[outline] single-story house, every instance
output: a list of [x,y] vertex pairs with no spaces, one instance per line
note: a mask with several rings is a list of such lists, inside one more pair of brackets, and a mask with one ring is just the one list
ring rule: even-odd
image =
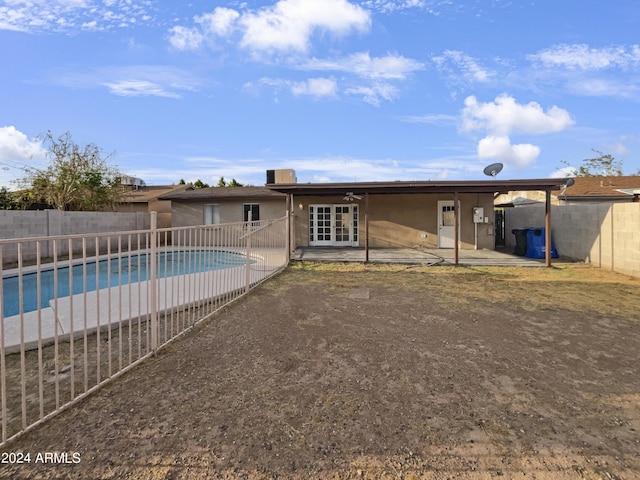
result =
[[[575,177],[573,185],[563,188],[558,192],[553,193],[551,199],[552,205],[564,205],[594,203],[594,202],[619,203],[638,202],[640,198],[640,176],[595,176],[593,177]],[[506,207],[533,204],[545,201],[545,194],[541,191],[515,191],[497,196],[495,204],[499,207]]]
[[286,195],[263,187],[246,186],[242,187],[218,187],[196,188],[190,185],[184,188],[162,195],[159,199],[171,202],[172,226],[176,227],[209,224],[229,223],[247,221],[251,212],[252,221],[280,218],[284,217],[286,213]]
[[148,213],[153,211],[157,212],[157,226],[160,228],[170,228],[172,223],[171,204],[170,200],[161,200],[160,197],[165,194],[185,188],[185,185],[177,185],[155,186],[137,185],[132,187],[124,186],[124,190],[120,201],[114,210],[118,212],[137,212]]
[[[266,187],[213,187],[196,189],[190,186],[159,196],[160,200],[171,201],[172,227],[247,221],[250,212],[253,220],[281,218],[288,214],[291,219],[289,237],[292,250],[298,247],[323,247],[364,248],[368,259],[369,248],[388,248],[409,247],[453,249],[456,263],[459,249],[495,249],[496,219],[494,215],[494,201],[496,196],[514,191],[543,191],[548,208],[552,192],[558,192],[565,186],[566,179],[450,181],[320,183],[296,183],[294,172],[286,170],[287,175],[277,175],[283,171],[268,171]],[[547,234],[550,242],[550,208],[547,209]],[[292,183],[280,183],[290,178]]]
[[[266,184],[267,189],[287,196],[287,209],[294,219],[291,223],[293,246],[365,247],[367,261],[369,247],[403,247],[446,248],[454,249],[454,260],[458,263],[458,249],[495,249],[494,199],[498,195],[514,191],[544,191],[547,216],[546,226],[547,244],[551,244],[550,213],[551,191],[560,191],[568,179],[494,180],[482,181],[405,181],[383,182]],[[546,260],[550,266],[549,254]]]

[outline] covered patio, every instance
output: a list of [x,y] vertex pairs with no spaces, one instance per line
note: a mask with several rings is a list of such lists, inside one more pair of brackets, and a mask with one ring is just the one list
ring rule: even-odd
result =
[[[546,249],[543,261],[519,257],[494,249],[493,204],[497,195],[514,191],[543,191],[545,196],[545,245],[551,245],[550,192],[566,189],[567,178],[540,179],[452,181],[378,182],[283,184],[266,184],[267,188],[287,195],[287,208],[289,223],[289,238],[293,259],[378,262],[396,262],[465,265],[551,265],[550,249]],[[431,218],[438,212],[438,227],[415,221],[425,211],[430,212]],[[461,224],[466,233],[466,239],[461,238]],[[483,233],[478,236],[479,226]]]
[[[302,247],[298,246],[291,255],[291,259],[295,261],[336,262],[360,262],[410,264],[427,266],[446,265],[456,265],[455,252],[451,249],[386,248],[375,248],[369,249],[367,261],[367,253],[364,248],[312,247]],[[545,266],[545,259],[535,259],[514,255],[505,250],[460,250],[457,264],[464,266],[478,266],[489,265],[494,266],[541,267]]]

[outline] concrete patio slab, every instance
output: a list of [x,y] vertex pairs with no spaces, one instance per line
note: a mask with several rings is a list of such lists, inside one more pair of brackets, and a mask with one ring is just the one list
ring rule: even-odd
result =
[[[426,265],[454,265],[454,251],[450,249],[424,249],[402,248],[378,248],[369,250],[369,261],[373,263],[400,263]],[[470,266],[506,266],[545,267],[545,259],[534,259],[518,256],[502,251],[482,249],[483,250],[459,250],[459,265]],[[298,247],[293,253],[291,259],[299,261],[338,262],[365,262],[365,248],[307,247]]]

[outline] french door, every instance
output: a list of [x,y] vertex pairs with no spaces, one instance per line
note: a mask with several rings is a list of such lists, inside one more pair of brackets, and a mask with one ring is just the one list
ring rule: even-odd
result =
[[358,246],[358,205],[354,204],[345,204],[343,205],[309,205],[309,246]]

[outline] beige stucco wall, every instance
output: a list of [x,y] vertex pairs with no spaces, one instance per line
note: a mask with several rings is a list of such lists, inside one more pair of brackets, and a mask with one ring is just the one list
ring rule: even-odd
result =
[[285,215],[286,202],[284,197],[264,199],[263,198],[249,199],[220,199],[215,201],[199,202],[172,201],[172,227],[178,227],[204,224],[204,205],[209,204],[216,204],[220,205],[220,223],[226,223],[243,222],[243,217],[244,209],[243,205],[249,203],[259,204],[261,220],[281,218]]
[[116,212],[130,212],[149,213],[154,211],[157,212],[157,228],[167,228],[171,227],[171,201],[163,200],[156,200],[158,199],[147,202],[132,202],[120,204],[116,206]]
[[[402,195],[369,195],[369,244],[371,248],[384,247],[408,247],[421,246],[429,248],[438,248],[438,200],[453,200],[453,195],[414,194]],[[478,248],[494,249],[494,233],[493,194],[466,194],[459,196],[460,206],[460,230],[461,248],[472,250],[475,246],[475,228],[472,220],[473,216],[472,209],[476,206],[484,207],[484,216],[488,218],[488,223],[478,224]],[[295,197],[293,203],[295,245],[309,246],[309,205],[336,204],[347,204],[341,195],[333,197]],[[365,203],[363,199],[358,201],[360,221],[359,230],[359,244],[364,247],[365,237]]]
[[[640,278],[640,203],[602,203],[595,204],[551,206],[551,225],[552,239],[559,255],[588,262],[593,265]],[[544,206],[529,206],[506,209],[506,236],[507,246],[515,246],[515,237],[510,231],[515,228],[532,228],[544,226]]]

